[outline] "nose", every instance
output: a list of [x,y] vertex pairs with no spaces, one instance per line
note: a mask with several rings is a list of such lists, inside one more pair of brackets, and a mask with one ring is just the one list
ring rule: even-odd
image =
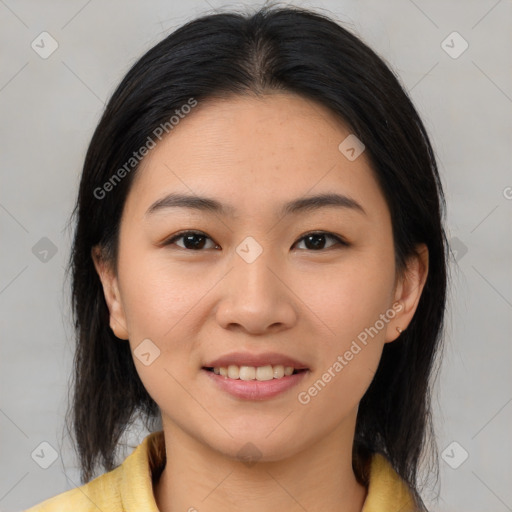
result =
[[266,334],[291,328],[297,321],[297,304],[289,282],[290,276],[284,269],[284,264],[279,263],[269,257],[268,251],[263,251],[256,260],[249,263],[237,254],[234,258],[234,266],[223,281],[222,297],[216,312],[217,321],[224,329],[244,331],[251,334]]

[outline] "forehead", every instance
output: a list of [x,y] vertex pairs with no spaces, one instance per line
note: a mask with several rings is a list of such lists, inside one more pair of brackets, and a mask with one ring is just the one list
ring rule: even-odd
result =
[[178,192],[218,198],[233,214],[263,212],[267,207],[276,210],[282,204],[300,196],[334,192],[349,196],[359,203],[372,205],[375,210],[386,206],[365,153],[351,160],[340,149],[351,134],[349,127],[327,108],[315,102],[293,94],[276,93],[260,97],[250,96],[236,96],[199,103],[189,115],[183,117],[170,133],[150,150],[138,169],[127,201],[147,209],[156,200],[171,192]]

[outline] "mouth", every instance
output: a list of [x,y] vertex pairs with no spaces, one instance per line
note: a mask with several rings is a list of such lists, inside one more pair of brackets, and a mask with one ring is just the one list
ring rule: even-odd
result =
[[248,353],[232,353],[210,362],[201,368],[202,372],[216,388],[238,399],[251,400],[265,400],[284,393],[299,384],[311,370],[306,364],[293,358],[277,353],[269,353],[257,355]]
[[203,370],[205,370],[229,379],[247,381],[256,380],[261,382],[276,379],[280,379],[308,371],[308,368],[295,368],[292,366],[277,365],[253,366],[240,366],[232,364],[234,365],[210,367],[203,367]]

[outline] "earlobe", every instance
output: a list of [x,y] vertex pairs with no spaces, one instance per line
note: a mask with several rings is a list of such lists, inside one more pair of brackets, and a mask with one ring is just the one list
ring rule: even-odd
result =
[[126,325],[126,320],[121,300],[117,278],[112,270],[111,266],[104,260],[100,246],[94,246],[91,251],[91,256],[93,260],[95,268],[101,282],[105,299],[109,310],[110,320],[110,326],[116,337],[125,340],[129,340],[128,331]]
[[395,292],[395,302],[400,303],[401,309],[395,317],[393,321],[389,323],[386,334],[386,342],[390,342],[396,340],[406,329],[413,317],[415,313],[425,285],[428,274],[429,264],[429,252],[426,244],[419,244],[416,248],[416,253],[410,256],[407,262],[407,266],[402,275],[398,281]]

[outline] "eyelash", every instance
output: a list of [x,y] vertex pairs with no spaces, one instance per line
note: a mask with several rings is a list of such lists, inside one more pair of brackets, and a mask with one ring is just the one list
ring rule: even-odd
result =
[[[351,245],[341,237],[332,233],[324,231],[313,231],[305,234],[296,241],[294,245],[299,242],[312,235],[323,235],[327,237],[335,240],[339,245],[347,247]],[[174,244],[174,242],[182,238],[187,235],[196,235],[204,237],[209,239],[213,241],[207,234],[200,231],[189,230],[180,232],[163,242],[162,246],[168,246]],[[313,250],[309,250],[309,252],[322,252],[332,248],[332,246],[325,249]],[[188,249],[184,247],[179,248],[188,251],[197,252],[201,252],[203,249],[196,250],[192,249]],[[303,250],[308,250],[306,249],[300,249]]]

